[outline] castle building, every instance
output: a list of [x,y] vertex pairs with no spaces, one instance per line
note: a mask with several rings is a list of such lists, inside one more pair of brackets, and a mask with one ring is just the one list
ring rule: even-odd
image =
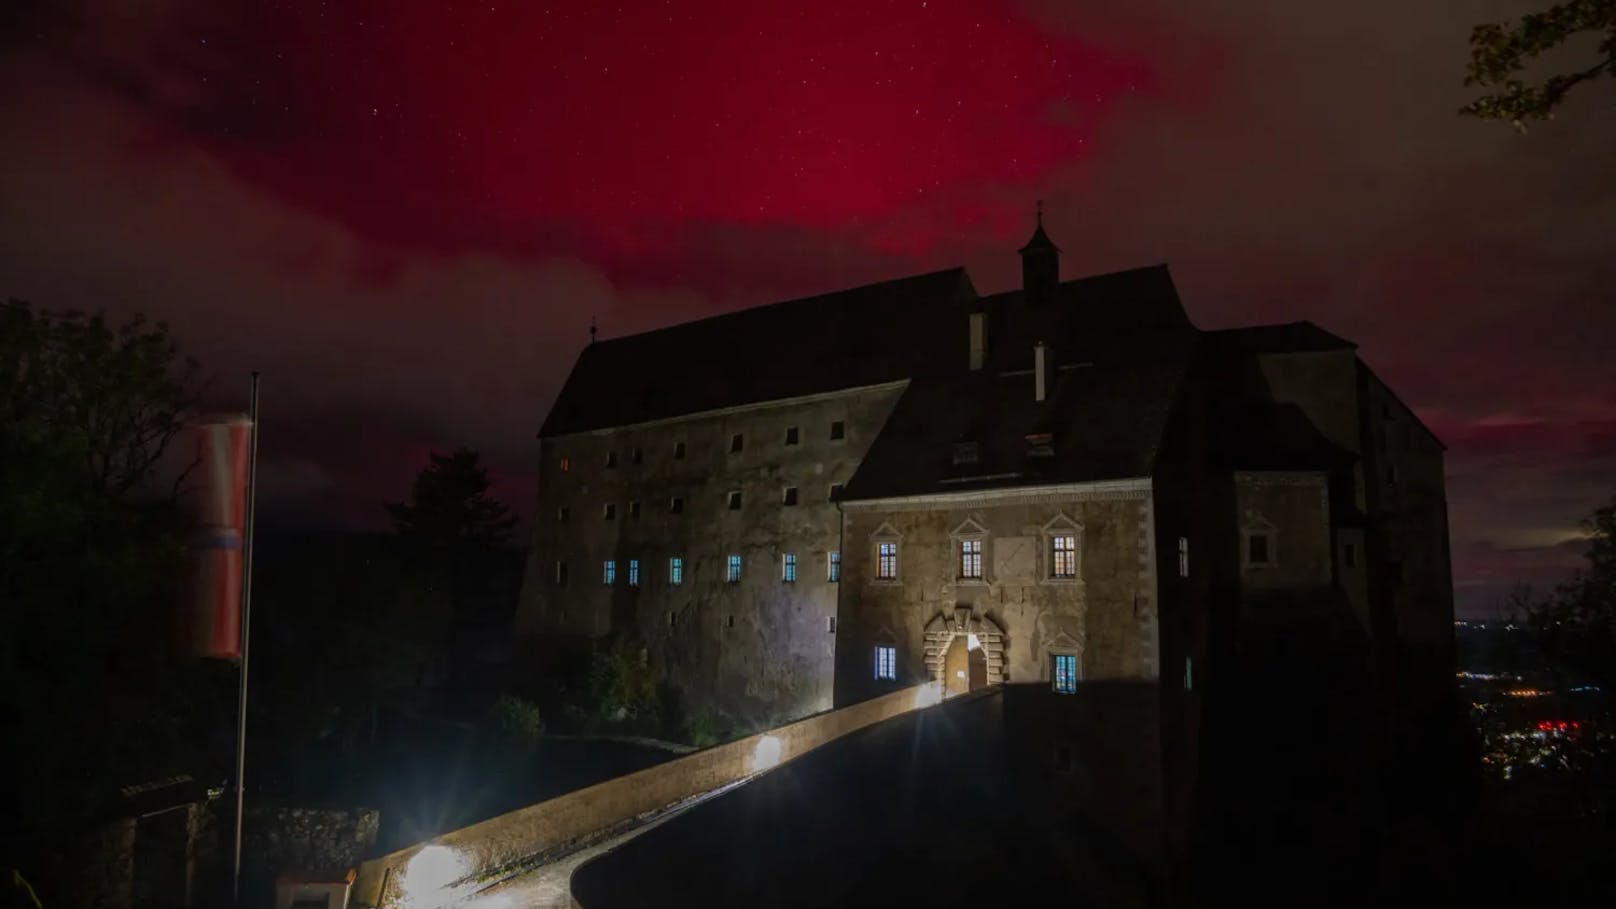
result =
[[1101,681],[1141,686],[1149,746],[1193,763],[1202,689],[1222,666],[1265,647],[1298,648],[1310,629],[1329,640],[1349,638],[1366,675],[1393,698],[1432,698],[1451,677],[1452,599],[1441,444],[1342,339],[1306,322],[1206,332],[1190,322],[1165,265],[1061,281],[1058,250],[1040,224],[1021,254],[1022,288],[982,296],[959,268],[745,310],[586,346],[540,430],[539,502],[517,620],[519,633],[561,647],[630,634],[687,701],[758,722],[791,718],[935,678],[950,691],[1031,682],[1058,696]]

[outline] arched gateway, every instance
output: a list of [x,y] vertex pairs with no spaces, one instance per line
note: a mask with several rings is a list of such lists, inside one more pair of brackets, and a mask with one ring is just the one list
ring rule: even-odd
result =
[[[927,625],[924,632],[926,666],[932,679],[942,684],[947,693],[955,693],[962,688],[969,689],[973,674],[967,667],[966,685],[960,686],[948,677],[950,647],[958,641],[961,647],[968,647],[969,638],[975,635],[985,667],[985,683],[991,685],[1005,682],[1004,632],[990,617],[975,615],[971,608],[962,606],[954,609],[952,615],[941,611]],[[967,656],[966,667],[971,662]]]

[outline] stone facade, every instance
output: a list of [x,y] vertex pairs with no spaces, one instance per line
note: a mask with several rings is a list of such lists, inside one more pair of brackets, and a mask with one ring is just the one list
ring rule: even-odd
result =
[[[1053,654],[1075,654],[1081,679],[1152,679],[1157,675],[1156,588],[1150,480],[1141,480],[1047,488],[1028,488],[905,500],[848,502],[846,506],[844,575],[837,640],[837,703],[856,701],[894,687],[931,679],[942,681],[942,657],[956,636],[975,634],[987,655],[988,683],[1050,681]],[[1078,568],[1075,579],[1053,578],[1051,541],[1058,534],[1076,539]],[[961,578],[961,540],[981,541],[981,579]],[[896,646],[897,678],[876,679],[872,664],[876,646]],[[883,542],[897,546],[897,578],[889,581],[879,578],[879,548]]]
[[[841,515],[831,493],[851,476],[905,386],[897,383],[541,440],[541,497],[518,616],[520,632],[595,639],[614,629],[632,629],[647,646],[649,658],[695,707],[711,706],[756,722],[799,716],[831,707],[837,586],[830,578],[830,558],[841,550]],[[740,556],[739,578],[730,578],[730,557]],[[679,583],[673,583],[670,559],[681,559]],[[794,580],[785,579],[787,556],[794,557]],[[606,561],[614,562],[612,584],[605,580]]]

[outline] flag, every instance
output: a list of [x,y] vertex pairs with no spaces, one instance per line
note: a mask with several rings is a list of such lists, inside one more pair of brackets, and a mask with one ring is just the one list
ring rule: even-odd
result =
[[242,564],[251,420],[240,414],[206,418],[191,428],[196,448],[196,481],[186,500],[191,528],[187,543],[187,576],[181,633],[183,650],[196,656],[225,659],[240,659]]

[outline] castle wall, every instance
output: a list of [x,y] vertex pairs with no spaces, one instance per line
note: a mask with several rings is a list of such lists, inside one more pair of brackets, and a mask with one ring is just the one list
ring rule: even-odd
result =
[[[829,554],[840,549],[840,515],[830,488],[849,479],[903,392],[902,382],[541,440],[539,504],[517,620],[521,634],[596,639],[613,632],[631,632],[645,643],[652,665],[677,686],[690,709],[715,708],[752,722],[787,719],[827,708],[831,705],[836,585],[828,579]],[[727,579],[727,560],[733,554],[742,557],[739,581]],[[783,578],[783,557],[796,556],[796,581]],[[682,558],[682,583],[672,583],[669,559]],[[615,584],[603,583],[606,559],[615,560]],[[630,560],[638,560],[638,586],[629,584]],[[794,486],[797,505],[784,504],[785,490]],[[558,581],[557,563],[566,563],[566,582]],[[730,508],[730,493],[740,492],[740,508]],[[743,436],[741,452],[730,450],[736,434]],[[834,423],[842,423],[842,439],[832,439]],[[674,497],[683,500],[680,514],[670,508]],[[787,445],[787,431],[794,426],[797,442]],[[611,521],[603,513],[608,503],[616,510]]]
[[[1148,479],[1042,488],[1014,489],[920,499],[846,503],[844,570],[836,645],[836,704],[850,703],[929,678],[925,628],[940,615],[952,619],[961,608],[992,621],[1003,633],[1003,664],[999,680],[1011,682],[1049,681],[1053,653],[1076,653],[1081,679],[1153,679],[1158,675],[1156,578],[1151,493]],[[1077,537],[1079,571],[1076,580],[1051,578],[1050,536],[1067,532]],[[964,535],[982,539],[983,579],[960,579],[958,542]],[[878,545],[883,541],[896,541],[900,555],[896,581],[878,579]],[[877,645],[896,646],[897,679],[875,679],[874,656]]]

